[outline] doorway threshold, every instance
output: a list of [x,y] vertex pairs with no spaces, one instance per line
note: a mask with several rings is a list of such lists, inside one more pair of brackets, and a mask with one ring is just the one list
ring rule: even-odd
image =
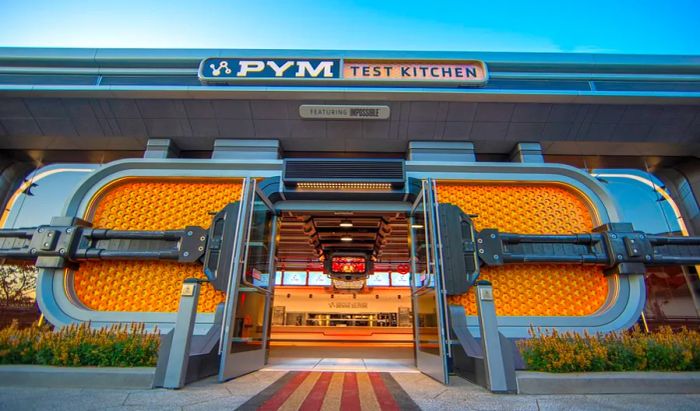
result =
[[273,357],[261,371],[306,371],[329,372],[363,372],[420,373],[415,367],[413,359],[395,358],[388,359],[382,358],[315,358]]

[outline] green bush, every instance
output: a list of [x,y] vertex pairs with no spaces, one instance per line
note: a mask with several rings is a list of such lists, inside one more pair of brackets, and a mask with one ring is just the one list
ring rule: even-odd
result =
[[591,335],[586,332],[582,335],[570,332],[561,333],[555,330],[550,331],[530,330],[531,338],[519,341],[518,346],[529,370],[552,372],[625,371],[700,371],[700,333],[683,328],[678,332],[674,332],[667,326],[654,333],[644,333],[636,326],[633,330],[627,331]]
[[89,323],[76,324],[64,327],[57,331],[52,331],[46,326],[34,326],[20,329],[15,321],[10,327],[0,330],[0,364],[33,364],[63,366],[137,367],[156,365],[160,339],[157,330],[152,333],[146,333],[144,324],[119,324],[106,328],[92,329]]

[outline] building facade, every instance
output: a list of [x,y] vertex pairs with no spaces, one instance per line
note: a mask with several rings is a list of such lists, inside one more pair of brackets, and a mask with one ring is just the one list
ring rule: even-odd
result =
[[[218,221],[237,221],[238,234],[215,251],[235,262],[223,283],[217,283],[210,243],[194,265],[176,261],[85,261],[73,266],[41,269],[36,295],[43,315],[56,326],[90,320],[94,325],[139,321],[168,332],[174,325],[183,280],[190,277],[213,280],[202,287],[194,333],[207,336],[223,319],[232,354],[253,369],[265,362],[264,346],[324,341],[330,344],[380,344],[415,347],[420,369],[444,381],[452,348],[451,321],[461,315],[471,333],[478,335],[474,289],[445,293],[446,243],[437,204],[453,204],[471,219],[476,230],[493,229],[508,233],[567,235],[622,221],[652,235],[699,235],[700,161],[700,57],[571,54],[293,51],[285,50],[149,50],[0,48],[0,139],[2,226],[7,229],[50,224],[53,216],[80,218],[99,230],[179,230],[192,226],[208,230]],[[610,274],[601,266],[550,262],[482,267],[478,277],[492,282],[500,330],[506,337],[525,338],[531,326],[567,330],[613,331],[639,324],[647,328],[662,324],[698,326],[698,277],[695,267],[657,264],[643,275]],[[235,217],[228,204],[237,204]]]

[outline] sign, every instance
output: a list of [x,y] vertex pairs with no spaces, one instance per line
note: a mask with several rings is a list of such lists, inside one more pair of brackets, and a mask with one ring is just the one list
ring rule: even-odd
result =
[[184,284],[183,283],[181,294],[181,296],[193,296],[194,294],[194,284],[188,283]]
[[479,292],[479,296],[481,300],[486,301],[493,301],[493,292],[491,287],[484,287],[482,288],[478,288]]
[[385,59],[355,59],[281,58],[277,57],[235,58],[216,57],[203,60],[200,65],[198,73],[199,79],[204,83],[254,83],[267,84],[275,82],[305,84],[312,82],[331,84],[370,84],[456,86],[475,86],[484,85],[488,80],[488,71],[484,62],[473,60],[430,60],[408,59],[389,60]]
[[338,302],[332,301],[328,303],[329,308],[333,308],[346,309],[355,308],[355,309],[359,308],[366,309],[368,308],[368,303],[366,302]]
[[308,119],[337,119],[342,120],[346,119],[379,120],[388,119],[390,115],[390,107],[383,105],[308,105],[304,104],[299,106],[299,114],[301,118]]
[[340,75],[340,68],[341,64],[339,59],[250,59],[228,58],[209,58],[201,62],[199,70],[199,79],[205,81],[232,81],[270,79],[280,80],[327,79],[338,79]]
[[410,268],[409,264],[398,264],[396,269],[398,273],[403,274],[405,274],[409,273],[410,269]]
[[387,61],[345,60],[343,68],[343,78],[350,80],[410,82],[433,82],[437,83],[450,82],[464,84],[472,83],[483,84],[486,80],[486,72],[484,63],[478,61],[446,62],[434,61],[407,61],[399,62]]

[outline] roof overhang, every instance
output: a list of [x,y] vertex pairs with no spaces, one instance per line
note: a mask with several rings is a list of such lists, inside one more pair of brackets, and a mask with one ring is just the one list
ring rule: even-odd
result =
[[[404,152],[410,140],[471,140],[481,152],[508,152],[518,141],[539,141],[547,154],[694,155],[700,152],[700,56],[658,56],[538,53],[428,52],[307,50],[250,50],[76,49],[0,48],[0,134],[5,148],[23,150],[144,150],[148,138],[169,138],[183,150],[211,150],[214,139],[278,139],[285,151],[317,151]],[[200,64],[206,59],[215,57],[334,59],[400,61],[482,61],[488,69],[488,81],[485,85],[431,84],[323,82],[281,83],[272,80],[251,83],[205,84],[197,77]],[[298,110],[301,104],[344,104],[385,105],[391,113],[389,120],[310,120],[301,118]]]

